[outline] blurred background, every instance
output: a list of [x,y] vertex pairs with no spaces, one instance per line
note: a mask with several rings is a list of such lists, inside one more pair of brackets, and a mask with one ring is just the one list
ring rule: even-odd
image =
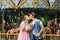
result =
[[[22,20],[22,18],[24,14],[28,14],[32,12],[35,12],[37,14],[37,18],[40,19],[43,22],[45,30],[44,34],[51,34],[51,35],[54,35],[54,34],[60,34],[60,1],[59,0],[46,0],[46,1],[45,0],[29,0],[29,1],[28,0],[25,0],[25,1],[24,0],[22,1],[23,2],[21,6],[19,6],[17,9],[15,7],[11,6],[13,4],[14,5],[16,6],[16,5],[19,5],[21,3],[21,0],[11,0],[12,4],[9,3],[7,0],[0,0],[0,33],[1,35],[0,35],[0,38],[1,40],[16,40],[17,39],[17,36],[18,34],[16,34],[16,35],[15,34],[13,35],[12,33],[11,36],[14,36],[14,38],[8,36],[10,36],[9,34],[7,34],[8,30],[13,29],[15,30],[15,28],[19,27],[20,24]],[[44,37],[46,40],[55,40],[56,39],[56,40],[59,40],[60,37],[57,36],[57,37],[56,36],[52,36],[52,37],[49,36],[46,36],[46,38]],[[17,31],[16,33],[18,33]],[[10,39],[10,38],[12,38],[12,39]],[[3,39],[3,38],[5,38]],[[24,1],[24,2],[23,2]],[[15,36],[14,35],[15,35]],[[9,38],[9,39],[8,39]],[[52,38],[52,39],[51,38]]]

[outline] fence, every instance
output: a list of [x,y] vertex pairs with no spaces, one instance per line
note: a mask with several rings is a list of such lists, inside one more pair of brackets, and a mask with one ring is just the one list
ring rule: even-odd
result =
[[10,34],[12,33],[0,33],[0,40],[17,40],[18,33]]
[[60,40],[60,34],[44,34],[43,36],[45,37],[42,39],[47,40]]
[[[12,33],[0,33],[0,40],[17,40],[18,33],[10,34]],[[43,34],[43,39],[45,40],[60,40],[60,35],[58,34]],[[49,39],[47,39],[47,38],[48,38]]]

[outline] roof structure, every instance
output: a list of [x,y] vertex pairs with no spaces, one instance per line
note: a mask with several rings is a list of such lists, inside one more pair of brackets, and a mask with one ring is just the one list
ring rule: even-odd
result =
[[3,8],[1,9],[6,8],[17,8],[15,9],[22,8],[42,8],[55,9],[59,9],[60,7],[60,1],[58,0],[0,0],[0,8]]

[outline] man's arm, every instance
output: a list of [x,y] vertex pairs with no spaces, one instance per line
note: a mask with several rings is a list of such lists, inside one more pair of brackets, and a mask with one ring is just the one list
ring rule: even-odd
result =
[[40,34],[44,31],[44,27],[41,21],[40,26],[41,29],[40,32],[36,34],[36,37],[40,36]]
[[39,33],[40,35],[44,30],[44,28],[43,24],[40,24],[41,29]]

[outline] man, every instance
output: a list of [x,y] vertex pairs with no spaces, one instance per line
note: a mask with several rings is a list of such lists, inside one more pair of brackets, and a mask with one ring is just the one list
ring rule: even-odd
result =
[[32,29],[33,36],[33,40],[42,40],[42,32],[44,29],[44,25],[43,27],[42,21],[36,18],[36,15],[33,11],[29,16],[30,19],[32,20],[31,25],[33,25],[33,31]]

